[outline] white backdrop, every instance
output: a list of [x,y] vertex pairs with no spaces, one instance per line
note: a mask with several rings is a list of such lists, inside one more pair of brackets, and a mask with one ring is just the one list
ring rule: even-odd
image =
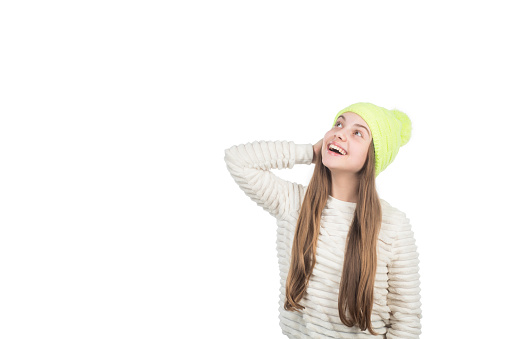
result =
[[[362,2],[310,1],[100,1],[5,1],[0,6],[0,204],[0,338],[284,338],[278,324],[278,272],[275,219],[243,194],[226,169],[223,151],[233,145],[258,140],[291,140],[297,143],[316,143],[328,130],[338,110],[360,100],[404,111],[413,121],[412,139],[400,149],[395,161],[376,179],[380,196],[407,214],[413,226],[421,262],[422,338],[499,338],[503,319],[506,221],[505,139],[507,74],[505,40],[506,22],[502,2],[487,1],[464,3],[439,1],[415,3],[403,1]],[[307,185],[315,165],[297,165],[291,170],[274,170],[281,177]]]

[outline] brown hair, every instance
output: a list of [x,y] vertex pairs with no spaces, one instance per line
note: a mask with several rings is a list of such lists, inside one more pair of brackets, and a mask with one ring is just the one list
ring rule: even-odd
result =
[[[375,168],[374,145],[372,140],[369,148],[365,164],[357,174],[359,179],[358,198],[352,222],[347,237],[343,267],[339,289],[338,308],[339,317],[346,326],[351,327],[356,325],[363,331],[367,328],[374,336],[379,334],[372,330],[371,319],[371,314],[373,307],[373,295],[377,264],[377,254],[376,247],[378,236],[381,226],[381,217],[382,213],[380,201],[375,186]],[[316,156],[314,171],[301,206],[294,237],[293,242],[290,266],[286,283],[286,298],[284,309],[290,311],[305,309],[298,302],[302,299],[305,292],[316,261],[315,256],[320,226],[321,215],[331,192],[331,175],[329,169],[322,164],[322,155],[320,151]],[[345,314],[348,308],[350,318]]]

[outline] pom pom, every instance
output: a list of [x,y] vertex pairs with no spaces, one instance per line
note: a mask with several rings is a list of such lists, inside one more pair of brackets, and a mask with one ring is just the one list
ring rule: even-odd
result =
[[401,146],[405,145],[409,141],[411,136],[412,126],[410,118],[404,113],[403,112],[396,109],[392,109],[394,110],[390,110],[394,113],[394,115],[401,123]]

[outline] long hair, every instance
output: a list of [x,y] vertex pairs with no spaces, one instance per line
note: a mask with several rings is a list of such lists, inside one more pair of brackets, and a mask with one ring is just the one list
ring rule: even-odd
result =
[[[375,168],[374,145],[372,141],[369,148],[365,164],[357,174],[359,182],[358,191],[358,200],[351,225],[347,237],[344,260],[339,290],[339,295],[337,309],[342,323],[349,327],[357,325],[363,331],[367,328],[373,335],[379,335],[372,329],[371,316],[373,301],[374,285],[377,267],[377,241],[381,226],[382,214],[381,206],[375,185]],[[322,164],[322,151],[316,157],[314,171],[301,206],[293,241],[290,266],[286,283],[286,298],[284,309],[290,311],[300,310],[306,308],[298,303],[303,297],[316,262],[316,249],[320,226],[321,215],[331,192],[331,174],[329,169]]]

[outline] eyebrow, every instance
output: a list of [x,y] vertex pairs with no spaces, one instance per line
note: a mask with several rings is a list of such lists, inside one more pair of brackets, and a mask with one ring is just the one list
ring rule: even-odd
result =
[[[353,125],[364,128],[370,137],[370,133],[367,128],[363,125],[357,124],[357,123]],[[339,118],[343,118],[344,121],[346,121],[346,118],[342,115],[340,115],[337,119],[337,123]]]

